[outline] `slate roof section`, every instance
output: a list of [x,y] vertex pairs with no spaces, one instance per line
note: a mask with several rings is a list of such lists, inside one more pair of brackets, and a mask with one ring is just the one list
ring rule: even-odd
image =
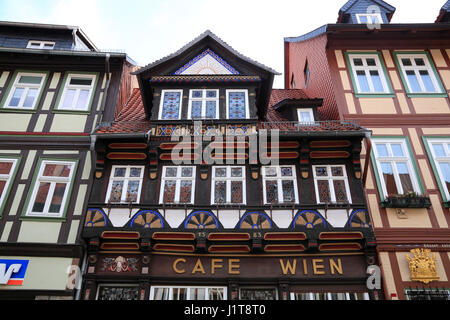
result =
[[177,51],[169,55],[154,62],[149,64],[133,73],[134,75],[140,74],[167,61],[180,55],[205,38],[210,37],[239,58],[262,69],[271,73],[275,75],[280,75],[282,74],[272,69],[243,55],[234,49],[229,45],[209,30],[206,31],[190,42],[181,48]]
[[[384,1],[380,0],[370,0],[378,5],[383,7],[387,9],[386,10],[393,12],[397,9]],[[340,12],[344,12],[348,11],[351,7],[361,0],[349,0],[345,5],[341,7]]]
[[450,22],[450,0],[448,0],[442,7],[436,20],[436,23],[446,23]]

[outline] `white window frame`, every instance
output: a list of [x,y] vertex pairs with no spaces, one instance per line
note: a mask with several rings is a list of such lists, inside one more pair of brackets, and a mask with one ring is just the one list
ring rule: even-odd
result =
[[[324,204],[324,202],[320,202],[320,199],[318,185],[318,180],[328,181],[329,188],[331,200],[331,203],[338,203],[336,199],[336,195],[333,180],[344,180],[345,182],[346,193],[348,202],[351,204],[352,202],[351,194],[345,165],[341,165],[335,164],[337,165],[313,165],[312,167],[314,180],[314,184],[317,204]],[[333,176],[331,169],[333,167],[339,167],[343,169],[343,176]],[[316,167],[327,167],[327,176],[317,176]]]
[[[450,163],[450,148],[449,146],[450,142],[450,138],[446,139],[438,138],[428,138],[427,140],[428,144],[436,170],[438,174],[438,179],[440,180],[442,188],[443,188],[446,196],[446,201],[450,201],[450,191],[447,187],[445,181],[443,173],[439,165],[439,162],[446,162]],[[445,149],[446,156],[442,157],[438,157],[435,153],[435,151],[433,147],[433,144],[442,144],[444,147],[444,151]]]
[[[348,55],[355,84],[356,84],[356,89],[358,94],[387,94],[391,93],[390,87],[386,78],[385,71],[378,54],[357,54],[349,53]],[[370,92],[365,92],[361,90],[361,86],[358,79],[357,71],[363,71],[367,80],[369,86]],[[370,73],[372,71],[377,71],[380,77],[381,82],[383,87],[383,91],[376,91]],[[361,59],[363,63],[363,66],[356,66],[354,63],[354,59]],[[367,59],[374,59],[376,66],[369,66],[367,63]]]
[[[65,82],[64,88],[62,94],[60,98],[59,103],[57,110],[78,111],[88,111],[90,106],[92,97],[94,93],[94,89],[96,81],[97,76],[94,74],[85,74],[69,73]],[[86,106],[83,108],[75,108],[78,101],[81,90],[85,90],[89,89],[89,94],[87,100]],[[64,107],[64,103],[66,95],[68,90],[76,90],[76,92],[72,102],[72,106],[70,108]],[[72,78],[76,78],[89,79],[92,81],[90,86],[80,85],[71,85],[70,82]]]
[[[365,13],[361,14],[356,14],[356,16],[358,24],[383,24],[383,20],[381,14],[379,13]],[[367,19],[367,22],[361,22],[361,17],[363,17],[364,15]],[[378,19],[378,23],[377,21],[373,21],[373,17],[375,17]]]
[[[201,101],[202,103],[202,114],[201,118],[196,118],[193,120],[208,119],[219,119],[219,89],[191,89],[189,92],[189,97],[188,110],[187,119],[192,119],[191,115],[192,107],[192,102],[195,101]],[[209,101],[215,101],[216,103],[216,110],[215,114],[216,114],[215,118],[206,118],[206,102]],[[207,98],[206,96],[206,92],[209,91],[215,91],[216,93],[216,98]],[[195,98],[192,96],[194,91],[202,91],[202,98]]]
[[[437,94],[444,93],[436,76],[435,71],[430,62],[429,57],[426,53],[419,53],[411,54],[397,53],[396,55],[403,77],[404,78],[410,94]],[[434,86],[435,91],[426,91],[426,88],[422,80],[420,73],[423,69],[427,71]],[[422,91],[413,91],[406,71],[414,71],[416,77],[420,87]],[[410,59],[413,65],[411,66],[404,66],[402,60],[402,59]],[[425,63],[425,66],[417,66],[415,60],[416,59],[423,59]]]
[[[74,179],[74,174],[76,163],[75,161],[67,161],[45,160],[41,160],[40,166],[35,183],[34,183],[32,191],[32,195],[30,199],[26,213],[26,216],[41,217],[62,217],[67,202],[69,197],[69,192]],[[66,165],[71,165],[70,173],[68,177],[54,177],[42,176],[44,169],[47,164]],[[51,203],[52,198],[54,194],[55,186],[58,183],[66,183],[65,193],[61,202],[60,213],[51,213],[48,211]],[[47,183],[51,183],[44,206],[43,212],[34,212],[32,211],[36,198],[39,188],[40,182]]]
[[[8,108],[22,110],[34,110],[41,94],[47,75],[48,74],[42,73],[19,72],[16,76],[12,85],[9,91],[8,97],[5,103],[4,108]],[[28,93],[29,89],[38,89],[38,92],[32,106],[30,107],[23,107],[23,104]],[[31,76],[36,77],[41,76],[41,81],[39,85],[35,84],[19,84],[19,79],[23,76]],[[10,104],[16,88],[24,88],[25,90],[20,99],[18,106],[11,106]]]
[[[294,165],[280,165],[276,166],[261,166],[261,173],[263,185],[263,196],[264,204],[268,205],[273,204],[267,202],[266,184],[266,180],[277,180],[278,201],[279,199],[278,204],[298,204],[299,202],[296,166]],[[285,202],[283,196],[282,181],[285,180],[293,180],[295,197],[295,202]],[[290,177],[282,177],[281,172],[281,167],[291,167],[293,175]],[[270,177],[266,176],[266,168],[271,168],[269,167],[276,168],[277,174],[275,177]]]
[[[35,49],[40,49],[53,50],[55,45],[55,42],[51,41],[33,40],[29,40],[29,41],[26,48]],[[34,43],[39,44],[39,46],[38,48],[33,46]],[[45,46],[47,45],[52,45],[52,47],[50,48],[46,48]]]
[[[304,299],[307,300],[321,300],[319,299],[314,299],[316,298],[316,294],[321,294],[326,295],[327,299],[325,300],[333,300],[332,298],[332,294],[339,294],[339,293],[335,292],[331,293],[329,292],[325,293],[313,292],[291,292],[290,296],[291,298],[290,300],[298,301],[295,298],[296,294],[299,295],[301,294],[308,295],[309,299]],[[340,295],[341,294],[345,294],[345,300],[351,300],[349,295],[355,295],[359,294],[363,296],[364,300],[370,300],[370,298],[369,293],[365,292],[364,293],[356,292],[340,292]]]
[[190,297],[190,290],[188,289],[206,289],[205,292],[205,298],[207,298],[203,301],[209,301],[209,294],[208,290],[211,289],[223,289],[223,300],[227,300],[227,287],[219,286],[172,286],[158,285],[156,286],[151,286],[150,290],[149,299],[150,300],[154,300],[155,294],[155,289],[169,289],[169,299],[167,300],[172,300],[173,293],[173,289],[186,289],[187,291],[187,295],[186,300],[191,300]]
[[[0,163],[2,162],[6,162],[11,163],[12,161],[12,165],[9,173],[7,174],[0,174],[0,181],[6,181],[2,194],[0,194],[0,208],[2,208],[3,204],[6,199],[10,184],[12,183],[12,178],[14,175],[18,161],[18,159],[10,158],[1,158],[0,156]],[[1,216],[2,212],[0,212]]]
[[[129,203],[129,201],[126,201],[126,196],[128,188],[129,181],[139,181],[139,185],[137,197],[136,202],[132,203],[139,203],[141,194],[144,174],[145,166],[121,165],[115,165],[111,167],[111,172],[107,191],[106,196],[105,203],[109,203],[110,195],[111,197],[112,186],[114,181],[123,181],[122,193],[120,202],[110,202],[113,203]],[[113,177],[116,168],[126,168],[125,177]],[[140,177],[130,177],[131,168],[137,168],[141,169]]]
[[248,119],[250,118],[249,105],[249,100],[248,89],[227,89],[226,92],[226,118],[230,120],[239,120],[242,118],[236,119],[237,118],[230,119],[229,114],[229,93],[236,92],[244,92],[245,94],[245,105],[246,103],[245,110],[246,114],[244,119]]
[[[196,166],[164,166],[162,170],[162,175],[160,187],[160,199],[159,203],[162,204],[164,203],[164,188],[166,180],[176,180],[175,195],[174,202],[169,204],[193,204],[195,198]],[[180,202],[180,193],[181,181],[186,181],[192,181],[191,198],[191,202]],[[177,168],[177,177],[166,177],[166,172],[168,168]],[[181,174],[183,168],[192,168],[192,177],[182,177]]]
[[[212,180],[211,178],[212,183],[211,192],[211,205],[233,205],[246,204],[246,172],[244,166],[212,166]],[[241,181],[243,184],[243,188],[242,190],[243,194],[242,198],[243,202],[241,203],[231,203],[231,181]],[[226,203],[215,203],[215,181],[222,181],[226,182]],[[220,168],[226,168],[226,177],[215,177],[215,170]],[[238,168],[242,169],[242,177],[232,177],[231,172],[232,168]]]
[[[315,123],[315,119],[313,109],[311,108],[297,108],[297,114],[299,123],[313,124]],[[301,114],[303,112],[309,112],[310,116],[311,117],[312,121],[303,121]]]
[[[383,194],[385,198],[388,196],[386,184],[383,173],[382,169],[381,162],[389,162],[393,171],[394,178],[399,195],[404,193],[403,188],[401,183],[396,165],[395,166],[396,162],[406,162],[407,167],[409,171],[414,190],[416,193],[420,194],[421,190],[419,186],[416,174],[415,169],[412,164],[412,160],[405,139],[372,139],[373,150],[375,158],[378,175],[380,179]],[[404,155],[404,157],[394,157],[392,151],[391,144],[400,144]],[[388,152],[388,157],[379,157],[376,145],[378,144],[386,144]]]
[[[158,118],[158,120],[169,120],[167,121],[174,120],[180,120],[181,118],[183,102],[183,89],[175,89],[171,90],[167,89],[169,90],[162,90],[161,92],[159,109]],[[163,119],[162,116],[163,109],[164,95],[168,92],[176,92],[180,93],[180,103],[178,111],[178,115],[177,119]]]

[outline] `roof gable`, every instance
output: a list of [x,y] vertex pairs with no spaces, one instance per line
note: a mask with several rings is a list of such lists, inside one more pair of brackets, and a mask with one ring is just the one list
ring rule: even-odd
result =
[[222,58],[218,55],[212,50],[208,48],[187,63],[182,67],[177,70],[173,75],[239,75],[240,73]]
[[389,23],[396,9],[396,8],[381,0],[350,0],[340,9],[337,23],[344,23],[357,24],[358,22],[356,16],[357,14],[374,13],[380,13],[382,19],[382,23]]

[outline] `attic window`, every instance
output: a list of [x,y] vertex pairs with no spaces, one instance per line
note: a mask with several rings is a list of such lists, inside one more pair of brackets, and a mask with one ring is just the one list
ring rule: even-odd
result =
[[381,24],[383,21],[381,15],[378,13],[374,13],[370,14],[356,14],[357,22],[360,24]]
[[55,42],[44,41],[40,41],[30,40],[28,43],[27,48],[36,49],[46,49],[50,50],[54,49],[55,43]]

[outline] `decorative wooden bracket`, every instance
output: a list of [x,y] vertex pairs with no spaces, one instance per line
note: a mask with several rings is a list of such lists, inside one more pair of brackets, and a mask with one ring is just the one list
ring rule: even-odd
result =
[[309,179],[310,161],[310,156],[309,158],[310,153],[310,149],[309,149],[307,141],[303,140],[302,141],[300,149],[300,172],[303,179]]
[[158,152],[155,150],[149,150],[148,154],[149,164],[149,178],[153,180],[157,179],[158,173]]

